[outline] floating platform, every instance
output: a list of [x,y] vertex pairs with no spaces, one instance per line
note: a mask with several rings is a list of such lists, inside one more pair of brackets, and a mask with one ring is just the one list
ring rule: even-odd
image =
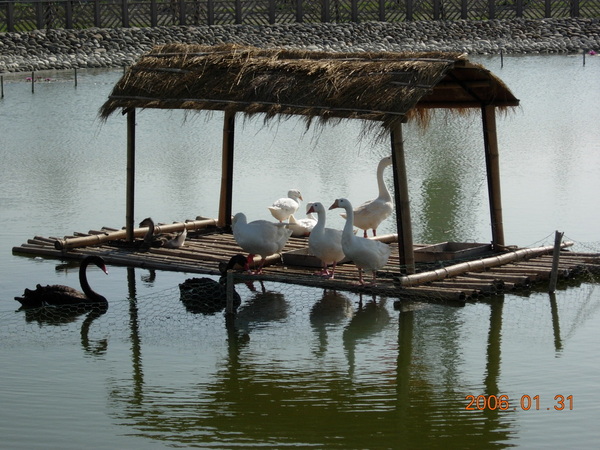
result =
[[[387,296],[399,299],[416,298],[420,300],[462,302],[496,294],[527,289],[550,279],[553,261],[553,246],[530,248],[512,248],[502,252],[493,252],[489,244],[447,242],[433,245],[415,245],[416,273],[407,275],[401,272],[398,253],[397,235],[389,234],[375,238],[392,246],[392,254],[387,264],[377,275],[377,285],[357,285],[358,273],[356,267],[349,261],[338,264],[334,280],[314,275],[320,265],[318,260],[308,252],[308,238],[291,238],[281,253],[267,258],[264,274],[252,275],[240,272],[235,274],[235,281],[262,280]],[[14,254],[30,255],[67,260],[79,260],[90,254],[101,255],[108,264],[200,274],[220,275],[219,265],[242,251],[235,241],[230,230],[218,228],[214,219],[199,217],[195,220],[156,226],[156,233],[171,233],[187,229],[188,233],[184,246],[178,249],[143,247],[141,239],[149,228],[139,228],[134,231],[136,239],[133,244],[124,242],[124,230],[105,227],[85,233],[76,233],[62,238],[37,236],[25,243],[12,249]],[[600,272],[600,254],[571,252],[565,249],[573,244],[562,243],[558,268],[558,279],[567,279],[589,272]]]

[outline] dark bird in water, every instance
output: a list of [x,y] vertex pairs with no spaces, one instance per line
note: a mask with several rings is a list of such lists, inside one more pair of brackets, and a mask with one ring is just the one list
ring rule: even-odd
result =
[[88,282],[86,273],[88,265],[93,263],[108,274],[104,261],[100,256],[93,255],[85,257],[80,265],[79,274],[80,284],[83,292],[71,287],[62,285],[50,285],[42,286],[38,284],[35,290],[26,289],[21,297],[15,297],[15,300],[19,301],[23,308],[34,308],[51,305],[71,305],[85,303],[107,303],[106,298],[92,290]]
[[[228,263],[220,262],[219,269],[222,275],[218,281],[207,277],[187,279],[179,285],[180,293],[180,298],[187,311],[192,313],[213,314],[224,309],[227,301],[226,275],[228,270],[233,269],[243,269],[247,263],[247,259],[244,255],[238,254],[229,259]],[[234,308],[237,308],[241,303],[241,298],[234,288],[233,295]]]

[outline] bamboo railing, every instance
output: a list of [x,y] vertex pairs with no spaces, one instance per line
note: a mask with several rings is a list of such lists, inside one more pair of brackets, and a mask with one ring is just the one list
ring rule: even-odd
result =
[[[97,245],[110,241],[125,239],[127,235],[126,229],[98,234],[92,234],[84,236],[72,237],[61,239],[56,239],[54,243],[55,250],[67,250],[79,247],[83,247]],[[201,219],[197,220],[192,220],[184,222],[178,222],[170,224],[155,225],[155,234],[180,232],[186,229],[189,231],[205,228],[208,226],[217,226],[216,219]],[[149,227],[134,228],[134,237],[143,237],[148,231]]]
[[[541,255],[554,252],[554,246],[545,246],[531,249],[527,248],[521,249],[498,255],[472,261],[465,262],[427,272],[403,276],[399,279],[401,286],[406,287],[419,285],[428,282],[440,280],[462,274],[466,272],[476,272],[503,265],[508,263],[526,259],[534,258]],[[573,245],[573,242],[565,242],[561,244],[561,248],[565,248]]]

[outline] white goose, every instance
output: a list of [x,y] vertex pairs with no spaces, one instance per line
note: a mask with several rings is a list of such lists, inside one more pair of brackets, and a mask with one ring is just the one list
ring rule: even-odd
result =
[[[354,220],[353,224],[358,228],[364,230],[364,237],[367,238],[367,229],[372,229],[374,237],[376,234],[376,230],[380,223],[393,213],[393,206],[392,199],[383,179],[383,173],[385,168],[392,164],[392,157],[388,156],[380,160],[377,169],[377,180],[379,192],[378,197],[372,200],[366,202],[354,209]],[[343,213],[343,217],[347,216]]]
[[187,228],[184,227],[184,229],[174,237],[166,241],[164,245],[165,248],[172,248],[174,249],[183,247],[187,236]]
[[303,199],[299,190],[295,189],[288,190],[288,198],[281,198],[275,201],[272,206],[268,208],[273,216],[280,222],[282,222],[288,219],[290,215],[294,214],[298,210],[300,203]]
[[309,236],[313,229],[317,223],[317,219],[313,216],[315,215],[310,212],[310,209],[313,204],[311,201],[307,205],[307,217],[302,219],[296,219],[292,213],[289,217],[288,224],[288,228],[292,230],[292,237],[302,237]]
[[249,253],[248,258],[248,263],[253,260],[254,255],[261,255],[261,261],[256,273],[262,273],[262,269],[267,256],[280,252],[283,248],[291,235],[292,231],[286,228],[286,224],[278,224],[263,220],[256,220],[248,223],[245,214],[238,213],[233,217],[232,228],[234,238],[240,247],[245,251]]
[[342,247],[345,255],[354,262],[359,271],[359,283],[364,285],[362,270],[372,273],[373,283],[375,285],[376,271],[384,266],[388,261],[391,251],[390,246],[381,242],[355,236],[353,232],[353,209],[350,201],[344,198],[339,198],[331,205],[329,209],[342,208],[346,210],[346,222],[343,230],[342,239]]
[[[309,248],[310,252],[321,260],[324,268],[318,273],[323,276],[334,278],[336,264],[344,258],[344,252],[342,246],[342,231],[330,228],[325,228],[326,220],[326,211],[324,206],[318,202],[314,202],[307,212],[317,214],[317,223],[314,227],[309,237]],[[328,264],[333,264],[331,273],[327,268]]]

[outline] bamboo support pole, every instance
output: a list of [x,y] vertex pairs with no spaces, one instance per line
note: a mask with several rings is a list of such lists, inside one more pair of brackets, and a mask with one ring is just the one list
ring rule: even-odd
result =
[[234,142],[235,134],[235,112],[225,111],[224,118],[223,133],[222,156],[222,164],[221,185],[218,224],[222,227],[231,225],[232,215],[233,179]]
[[391,133],[391,146],[393,165],[393,173],[395,197],[396,215],[396,222],[398,234],[399,260],[399,268],[400,272],[411,274],[415,273],[415,261],[409,196],[407,176],[401,123],[398,123],[393,126]]
[[[497,267],[505,264],[523,259],[527,259],[553,251],[554,246],[546,246],[530,249],[526,248],[502,254],[473,261],[470,261],[422,273],[403,276],[399,278],[400,286],[412,286],[431,281],[439,280],[450,277],[463,274],[464,272],[481,271],[493,267]],[[562,244],[563,248],[572,244],[571,241]]]
[[133,242],[134,238],[134,215],[135,193],[135,115],[135,109],[131,109],[127,111],[127,154],[126,177],[126,240],[129,242]]
[[482,114],[484,145],[487,177],[488,181],[488,193],[491,223],[492,233],[492,246],[496,249],[500,246],[505,246],[504,236],[501,197],[499,159],[495,111],[495,107],[491,105],[482,106]]
[[[54,247],[58,250],[66,250],[78,247],[82,247],[101,244],[108,241],[123,239],[127,237],[128,232],[127,228],[119,231],[104,234],[84,236],[67,239],[54,239]],[[180,232],[184,229],[191,230],[201,229],[211,225],[216,225],[215,219],[206,219],[206,220],[182,222],[155,226],[155,233],[165,233]],[[142,237],[148,232],[148,227],[143,227],[132,230],[132,237]]]

